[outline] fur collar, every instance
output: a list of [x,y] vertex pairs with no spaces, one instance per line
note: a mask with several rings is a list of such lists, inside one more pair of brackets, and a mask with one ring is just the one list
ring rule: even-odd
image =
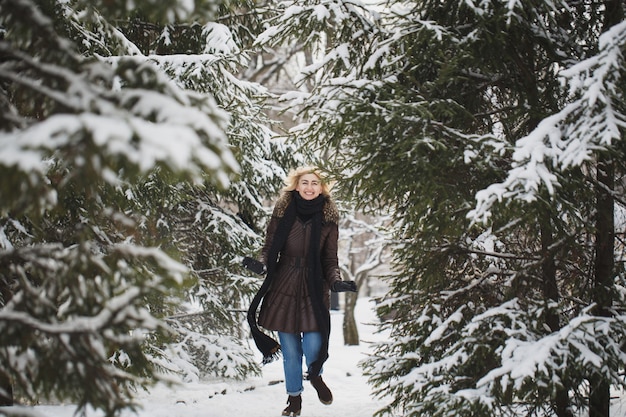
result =
[[[323,209],[323,223],[331,223],[338,224],[339,218],[339,214],[338,209],[335,203],[330,196],[326,196]],[[293,197],[291,192],[282,192],[280,196],[277,201],[273,211],[273,216],[278,217],[283,217],[286,209],[290,202],[292,201]]]

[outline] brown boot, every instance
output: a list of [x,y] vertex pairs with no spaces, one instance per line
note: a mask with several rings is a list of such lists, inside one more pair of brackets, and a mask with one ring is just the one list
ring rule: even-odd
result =
[[324,404],[327,405],[331,404],[333,400],[333,397],[331,392],[322,379],[320,375],[310,378],[310,382],[317,392],[319,400]]
[[283,410],[282,415],[283,416],[295,417],[300,416],[301,410],[301,405],[302,401],[300,395],[294,396],[289,395],[287,402],[289,406]]

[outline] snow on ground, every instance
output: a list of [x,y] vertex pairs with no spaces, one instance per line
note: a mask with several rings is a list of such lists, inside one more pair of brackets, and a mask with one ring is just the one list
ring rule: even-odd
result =
[[[256,417],[280,416],[286,405],[287,396],[285,392],[282,361],[278,360],[263,367],[263,376],[236,382],[227,380],[186,384],[171,388],[164,386],[157,386],[148,393],[140,393],[138,397],[144,408],[136,414],[130,411],[123,413],[121,417],[231,417],[235,416]],[[362,341],[359,346],[344,346],[342,329],[343,313],[338,311],[331,312],[332,324],[329,358],[324,367],[323,378],[333,393],[334,401],[331,405],[323,405],[317,398],[317,394],[308,381],[304,382],[302,417],[366,417],[371,416],[384,405],[383,401],[371,397],[371,389],[357,364],[367,356],[371,342],[379,340],[385,336],[375,333],[376,328],[373,324],[376,319],[373,310],[374,302],[367,298],[360,298],[357,303],[355,316],[359,329],[359,335]],[[69,405],[37,406],[36,408],[44,417],[73,417],[76,407]],[[86,417],[100,417],[103,413],[89,412]]]
[[[144,407],[135,414],[130,411],[123,413],[121,417],[268,417],[279,416],[286,405],[287,394],[285,392],[281,361],[279,360],[263,367],[263,375],[244,381],[234,381],[226,380],[187,384],[171,388],[160,386],[153,388],[149,393],[142,393],[137,397]],[[315,391],[308,382],[304,382],[302,417],[370,417],[385,404],[383,400],[372,398],[371,389],[357,364],[365,358],[370,348],[370,343],[381,340],[385,335],[375,333],[376,328],[373,324],[376,320],[373,310],[373,301],[367,298],[360,298],[356,307],[356,316],[361,342],[360,346],[344,346],[342,330],[343,312],[332,312],[332,326],[330,352],[330,357],[324,367],[324,379],[334,394],[334,403],[328,406],[320,404]],[[57,406],[39,406],[35,407],[42,417],[74,417],[75,407],[71,405],[59,405]],[[615,391],[611,405],[611,417],[626,417],[626,394],[621,391]],[[87,417],[101,417],[103,413],[87,412]]]

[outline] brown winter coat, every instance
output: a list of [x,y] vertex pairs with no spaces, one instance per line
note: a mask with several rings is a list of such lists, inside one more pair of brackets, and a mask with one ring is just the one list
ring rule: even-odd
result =
[[[276,268],[276,274],[268,291],[263,299],[258,321],[259,325],[269,330],[292,333],[319,331],[307,285],[308,270],[305,264],[310,243],[311,221],[303,222],[297,217],[291,229],[284,247],[281,251]],[[338,264],[337,252],[338,246],[338,211],[334,202],[328,197],[324,204],[320,246],[321,265],[324,276],[323,284],[324,304],[327,310],[330,305],[330,287],[336,280],[341,280]],[[277,202],[267,228],[266,239],[261,258],[266,262],[269,250],[279,222],[292,198],[291,193],[283,193]]]

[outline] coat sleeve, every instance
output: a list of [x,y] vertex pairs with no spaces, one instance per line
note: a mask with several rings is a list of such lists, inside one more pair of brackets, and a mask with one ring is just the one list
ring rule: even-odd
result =
[[338,225],[333,223],[329,225],[330,229],[323,244],[321,252],[321,261],[325,279],[330,289],[335,281],[341,280],[341,276],[338,263],[338,233],[339,235]]
[[273,215],[268,223],[266,231],[265,240],[264,245],[261,252],[261,260],[266,266],[269,252],[272,242],[274,238],[274,235],[278,226],[279,218]]

